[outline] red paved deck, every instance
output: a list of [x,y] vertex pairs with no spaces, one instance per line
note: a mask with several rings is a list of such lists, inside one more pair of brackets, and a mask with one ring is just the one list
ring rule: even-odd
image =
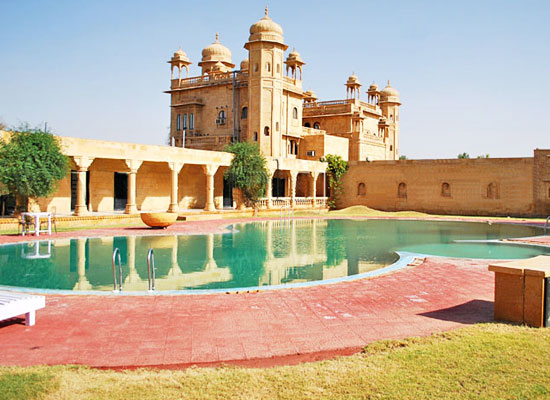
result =
[[61,295],[47,296],[46,308],[37,312],[37,325],[27,328],[20,319],[0,322],[0,365],[85,364],[97,367],[126,367],[145,366],[180,367],[195,364],[213,365],[225,362],[264,366],[330,357],[336,354],[351,354],[372,341],[421,335],[457,328],[464,325],[492,320],[493,277],[484,262],[431,258],[420,266],[408,268],[389,275],[339,284],[255,293],[134,297]]

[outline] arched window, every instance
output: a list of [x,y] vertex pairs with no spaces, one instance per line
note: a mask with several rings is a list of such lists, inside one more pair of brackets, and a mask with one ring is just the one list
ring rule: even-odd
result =
[[255,62],[253,70],[254,72],[258,72],[258,64],[256,63]]
[[298,110],[295,106],[293,109],[293,119],[298,119]]
[[247,119],[248,113],[248,107],[243,107],[241,113],[241,119]]
[[253,137],[255,142],[256,141],[257,143],[258,139],[258,132],[255,131]]
[[398,198],[406,199],[407,197],[407,186],[405,183],[401,182],[398,186]]
[[449,183],[445,182],[441,185],[441,196],[444,197],[451,197],[451,187]]
[[357,196],[365,196],[366,194],[366,188],[365,184],[361,182],[362,183],[359,183],[357,190]]
[[308,122],[307,121],[304,125],[305,127],[310,128],[311,126],[312,125]]
[[269,72],[271,71],[271,64],[268,62],[266,62],[266,71]]
[[264,131],[264,135],[269,136],[270,134],[270,128],[267,126],[265,126]]
[[316,129],[320,129],[320,124],[319,122],[315,122],[313,125],[313,128]]
[[216,119],[216,124],[218,125],[222,125],[226,123],[226,114],[224,110],[220,110],[222,111],[219,111],[217,121]]
[[499,198],[498,189],[498,187],[496,183],[494,182],[492,182],[488,184],[487,189],[487,198],[490,199],[495,199]]

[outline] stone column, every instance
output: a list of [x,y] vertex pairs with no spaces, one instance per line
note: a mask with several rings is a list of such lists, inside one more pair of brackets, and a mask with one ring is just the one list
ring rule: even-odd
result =
[[79,157],[73,157],[78,172],[77,189],[77,196],[75,208],[74,215],[79,216],[88,214],[88,209],[86,205],[86,192],[87,188],[86,181],[87,171],[94,159],[84,156]]
[[128,196],[127,203],[125,211],[126,214],[134,214],[138,212],[136,204],[136,178],[137,172],[141,165],[143,161],[139,160],[130,159],[125,161],[126,165],[129,169],[128,180]]
[[296,188],[298,172],[296,171],[289,171],[290,187],[290,202],[291,208],[294,208],[295,206]]
[[319,173],[317,172],[310,172],[310,179],[311,177],[310,186],[310,196],[312,200],[312,207],[315,208],[316,206],[316,184]]
[[205,206],[204,211],[215,211],[214,196],[214,176],[219,166],[217,165],[203,165],[203,169],[206,176],[206,195]]
[[73,290],[92,290],[92,286],[87,279],[86,274],[86,245],[87,239],[76,239],[77,268],[78,280],[74,286]]
[[275,171],[269,170],[268,171],[268,177],[265,196],[267,201],[266,208],[271,210],[272,206],[272,181],[274,174]]
[[177,162],[168,162],[168,165],[171,171],[171,190],[170,205],[168,209],[169,212],[179,212],[178,197],[178,177],[181,170],[184,164]]

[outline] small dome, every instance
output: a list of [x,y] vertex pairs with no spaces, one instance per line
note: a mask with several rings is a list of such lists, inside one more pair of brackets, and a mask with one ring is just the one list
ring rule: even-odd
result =
[[399,102],[399,93],[395,88],[391,87],[390,81],[388,81],[388,85],[381,91],[381,96],[382,100],[393,102]]
[[300,54],[297,52],[295,48],[294,48],[292,52],[290,53],[289,54],[286,61],[287,64],[297,64],[295,63],[305,64],[302,59]]
[[225,65],[221,62],[219,61],[212,67],[212,71],[223,71],[225,69]]
[[352,74],[348,79],[346,85],[361,85],[359,80],[357,76],[354,74]]
[[315,92],[313,90],[309,90],[304,93],[310,97],[315,98],[317,98]]
[[202,61],[220,61],[231,62],[231,51],[226,47],[219,42],[219,34],[216,34],[216,41],[202,50]]
[[378,91],[379,89],[379,88],[377,84],[373,82],[369,87],[368,91],[370,92],[374,91]]
[[240,69],[243,70],[249,70],[249,60],[248,58],[246,59],[242,61],[241,61],[240,65]]
[[189,62],[189,59],[184,51],[180,47],[174,54],[172,58],[172,61],[180,61]]
[[282,42],[283,40],[283,31],[282,27],[273,21],[268,15],[268,9],[266,6],[265,12],[265,16],[251,26],[249,31],[250,35],[249,41],[261,39],[275,40]]

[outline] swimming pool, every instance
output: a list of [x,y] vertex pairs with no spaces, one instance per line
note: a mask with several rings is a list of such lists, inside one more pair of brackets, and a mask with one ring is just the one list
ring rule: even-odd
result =
[[[375,271],[393,264],[400,258],[396,251],[455,257],[501,259],[525,258],[550,253],[549,248],[485,242],[502,238],[534,236],[543,232],[537,228],[517,225],[437,221],[322,219],[274,220],[232,225],[229,233],[219,234],[169,236],[143,236],[84,238],[22,243],[0,246],[0,285],[43,289],[110,292],[113,288],[112,255],[114,248],[120,249],[125,292],[145,292],[148,286],[146,254],[149,248],[155,249],[156,285],[158,291],[187,290],[233,290],[240,288],[267,287],[337,279]],[[455,242],[463,240],[474,242]]]

